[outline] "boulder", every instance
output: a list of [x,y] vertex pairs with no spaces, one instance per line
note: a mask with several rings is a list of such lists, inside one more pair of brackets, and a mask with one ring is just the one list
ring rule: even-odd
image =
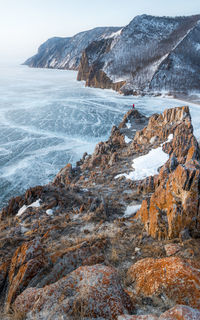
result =
[[200,320],[200,312],[196,309],[194,309],[188,306],[182,305],[176,305],[176,306],[172,308],[164,313],[159,317],[159,320]]
[[176,306],[172,308],[160,315],[160,317],[157,316],[152,314],[146,315],[123,315],[118,317],[118,320],[200,320],[200,312],[196,309],[183,305],[176,305]]
[[182,304],[190,306],[194,308],[200,309],[200,292],[199,288],[200,284],[200,263],[193,260],[178,258],[180,257],[168,257],[160,259],[147,258],[143,259],[132,265],[128,271],[128,277],[133,286],[133,292],[140,297],[149,298],[165,308],[173,306],[176,304]]
[[29,288],[16,298],[14,305],[14,309],[18,312],[24,310],[27,314],[27,318],[35,317],[37,319],[57,319],[62,316],[70,316],[94,318],[116,319],[118,315],[133,311],[133,307],[129,297],[124,291],[121,286],[120,281],[116,272],[113,268],[101,265],[97,265],[93,266],[85,266],[77,269],[65,277],[55,283],[40,289],[33,288]]
[[151,314],[149,315],[123,315],[118,317],[118,320],[159,320],[159,318],[155,315]]

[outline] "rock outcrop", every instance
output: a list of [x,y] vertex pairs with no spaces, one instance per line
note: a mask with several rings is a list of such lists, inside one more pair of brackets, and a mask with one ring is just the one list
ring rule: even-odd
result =
[[136,316],[138,315],[132,316],[126,315],[118,317],[118,320],[199,320],[200,318],[200,312],[196,309],[182,305],[178,305],[165,312],[159,317],[158,317],[155,315],[142,315]]
[[198,235],[200,230],[199,225],[200,220],[199,209],[199,193],[200,163],[199,165],[200,151],[196,139],[194,136],[188,107],[184,108],[167,110],[162,116],[156,116],[151,118],[147,127],[142,131],[138,132],[133,142],[139,150],[152,139],[156,138],[156,143],[160,143],[166,141],[168,134],[173,134],[173,139],[169,142],[163,145],[163,150],[169,154],[169,160],[161,169],[154,182],[154,193],[144,201],[138,214],[141,218],[147,231],[152,237],[156,237],[160,239],[165,238],[177,238],[182,230],[187,229],[193,236]]
[[200,269],[200,263],[188,259],[184,259],[176,257],[169,257],[161,259],[155,259],[149,258],[140,260],[131,267],[128,272],[129,281],[133,284],[133,290],[139,300],[140,297],[147,300],[149,304],[162,306],[167,309],[177,304],[187,305],[199,309],[200,303],[200,292],[199,288],[200,282],[199,278],[200,274],[199,267]]
[[[200,263],[199,190],[200,172],[200,150],[192,128],[191,119],[188,106],[165,110],[162,115],[156,114],[148,119],[137,110],[128,111],[119,126],[113,126],[110,137],[107,141],[98,143],[92,155],[84,154],[74,167],[69,163],[60,171],[52,182],[45,186],[40,186],[27,190],[24,195],[11,199],[7,207],[2,210],[0,217],[0,309],[3,320],[7,320],[14,313],[16,317],[28,320],[37,319],[77,319],[90,318],[113,319],[198,320],[200,309]],[[152,175],[133,175],[138,169],[133,165],[157,149],[164,156],[165,162],[158,166]],[[156,160],[150,157],[149,162]],[[2,312],[6,312],[5,319]],[[145,169],[139,165],[140,170]]]
[[116,319],[118,315],[133,311],[133,307],[130,298],[123,290],[120,284],[120,281],[116,272],[113,268],[99,265],[97,265],[90,267],[80,267],[66,277],[53,284],[42,289],[38,289],[30,288],[24,291],[15,301],[15,308],[19,311],[26,311],[28,319],[32,319],[35,315],[44,319],[56,319],[61,316],[80,317],[80,319],[86,317],[91,319],[96,318]]

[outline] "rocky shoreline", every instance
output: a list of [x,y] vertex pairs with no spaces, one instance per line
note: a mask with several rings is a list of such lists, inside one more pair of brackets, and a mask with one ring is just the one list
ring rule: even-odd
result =
[[[92,155],[84,154],[82,159],[73,167],[69,163],[59,172],[52,183],[28,189],[24,195],[11,199],[7,207],[2,210],[0,216],[0,287],[1,319],[45,319],[114,319],[123,320],[127,319],[194,320],[200,319],[200,199],[200,151],[198,143],[193,133],[190,114],[188,106],[166,110],[161,114],[155,114],[148,119],[136,110],[129,110],[118,127],[114,126],[108,141],[98,143]],[[145,161],[149,171],[142,171],[141,161]],[[155,157],[158,170],[157,174],[147,174],[153,172]],[[156,156],[150,156],[152,152],[156,152]],[[162,157],[165,161],[159,162]]]

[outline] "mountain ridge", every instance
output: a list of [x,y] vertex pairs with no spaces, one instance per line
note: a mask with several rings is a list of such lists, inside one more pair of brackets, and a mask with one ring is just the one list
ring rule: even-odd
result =
[[200,67],[198,61],[200,61],[200,22],[200,15],[196,15],[181,17],[157,17],[145,14],[135,17],[126,27],[113,27],[97,28],[80,33],[71,38],[55,38],[47,40],[39,49],[38,54],[29,59],[24,63],[32,67],[45,67],[78,70],[77,80],[86,81],[86,86],[101,88],[110,88],[125,94],[144,94],[165,92],[170,93],[185,93],[195,91],[200,91]]

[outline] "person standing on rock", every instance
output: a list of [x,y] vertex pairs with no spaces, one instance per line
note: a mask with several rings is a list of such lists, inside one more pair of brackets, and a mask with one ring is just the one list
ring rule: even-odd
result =
[[132,109],[135,109],[135,104],[133,104],[132,107]]

